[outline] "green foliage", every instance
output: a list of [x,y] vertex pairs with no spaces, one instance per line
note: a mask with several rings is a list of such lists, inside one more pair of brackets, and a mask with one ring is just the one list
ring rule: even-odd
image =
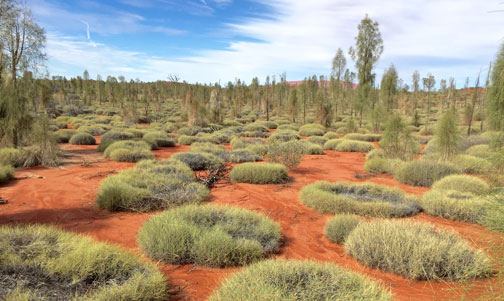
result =
[[399,115],[393,115],[387,123],[379,144],[383,149],[386,156],[390,158],[396,158],[404,160],[409,160],[420,151],[420,145],[412,134],[407,122]]
[[54,132],[54,136],[55,138],[57,143],[68,143],[72,137],[74,135],[78,132],[77,131],[69,129],[65,129]]
[[0,163],[0,184],[2,184],[6,183],[15,177],[14,176],[15,171],[13,167],[9,165],[1,165]]
[[25,159],[24,166],[33,166],[40,165],[48,167],[53,167],[59,165],[59,157],[60,151],[52,134],[49,130],[49,119],[45,116],[40,116],[35,119],[30,135],[30,139],[31,145],[25,149]]
[[328,139],[324,137],[316,136],[312,136],[307,139],[308,142],[316,144],[323,146],[329,139]]
[[[26,226],[18,227],[2,226],[0,230],[0,258],[2,258],[2,284],[4,289],[0,291],[0,299],[4,298],[6,294],[13,296],[32,296],[34,300],[57,299],[67,299],[71,297],[82,300],[137,300],[141,299],[156,300],[166,300],[167,296],[166,280],[154,264],[144,261],[140,256],[134,255],[119,248],[102,243],[98,243],[86,237],[61,231],[55,227],[39,226]],[[21,281],[17,279],[30,279],[30,281]]]
[[310,155],[320,155],[324,154],[323,148],[321,145],[312,143],[306,140],[301,140],[296,142],[301,144],[299,145],[302,145],[305,154]]
[[187,264],[191,263],[215,267],[223,267],[241,265],[245,265],[259,260],[268,254],[277,251],[281,236],[280,226],[268,218],[247,210],[224,206],[214,206],[210,205],[202,206],[190,205],[169,210],[148,220],[139,231],[138,238],[139,246],[150,258],[172,264]]
[[404,164],[404,161],[397,159],[383,158],[378,157],[367,160],[364,166],[364,170],[370,173],[383,173],[387,174],[392,175]]
[[346,213],[374,217],[403,217],[417,214],[421,210],[415,198],[404,194],[400,189],[371,183],[362,183],[360,184],[341,182],[330,183],[325,181],[321,181],[304,187],[300,193],[300,200],[305,205],[323,213],[334,214]]
[[25,160],[25,155],[22,150],[14,148],[0,148],[0,165],[10,165],[16,167],[24,166],[23,165]]
[[355,133],[351,133],[349,134],[348,134],[343,137],[344,139],[361,141],[374,142],[376,142],[380,140],[381,139],[381,135],[377,134],[363,134]]
[[492,273],[492,265],[490,259],[480,250],[476,250],[466,241],[454,232],[438,229],[432,225],[424,223],[395,220],[378,220],[367,223],[361,223],[350,233],[345,242],[345,252],[367,266],[398,274],[407,278],[417,280],[449,280],[462,281],[490,277]]
[[105,149],[104,154],[104,158],[110,158],[113,160],[121,162],[136,162],[143,159],[153,159],[154,157],[151,151],[151,147],[147,142],[141,141],[123,140],[125,141],[117,141],[113,143]]
[[490,192],[490,188],[488,184],[484,181],[478,178],[473,176],[463,175],[451,175],[443,178],[432,185],[432,189],[439,190],[455,190],[455,191],[471,193],[477,195],[486,194]]
[[494,130],[500,131],[504,130],[504,43],[500,49],[497,55],[493,68],[491,78],[490,87],[488,93],[487,107],[487,111],[489,122],[490,128]]
[[291,130],[279,130],[277,129],[268,139],[269,143],[281,142],[285,142],[293,140],[299,140],[300,138],[299,134],[295,131]]
[[281,164],[269,163],[263,163],[259,164],[255,163],[246,163],[235,166],[231,171],[230,178],[233,182],[243,183],[260,184],[281,184],[287,182],[288,178],[288,171],[286,167]]
[[323,147],[326,150],[335,150],[338,145],[343,141],[343,139],[335,138],[336,139],[332,139],[326,142]]
[[362,222],[361,219],[353,215],[345,214],[340,214],[329,220],[324,229],[324,233],[327,238],[331,241],[339,244],[343,244],[345,240],[353,229],[354,229]]
[[460,135],[457,128],[456,114],[452,109],[446,113],[438,123],[435,134],[434,139],[434,143],[436,148],[440,153],[442,160],[449,160],[456,154],[458,150],[458,146],[460,142]]
[[374,146],[372,143],[360,141],[342,139],[340,143],[335,147],[335,150],[341,152],[368,152],[376,148]]
[[252,301],[314,300],[366,300],[379,301],[392,300],[392,295],[380,283],[354,272],[347,271],[340,267],[329,263],[324,264],[311,261],[279,260],[266,260],[248,267],[238,272],[227,279],[218,290],[216,290],[210,298],[211,301],[231,300]]
[[329,139],[327,140],[337,139],[339,138],[339,134],[335,132],[328,132],[322,137]]
[[418,160],[405,163],[398,169],[394,175],[395,179],[401,183],[416,186],[430,187],[435,182],[446,176],[460,173],[460,170],[452,164],[441,162],[435,162],[424,160]]
[[284,165],[289,169],[292,169],[298,166],[301,162],[303,156],[307,150],[305,146],[302,142],[294,140],[295,141],[282,142],[277,142],[273,143],[269,146],[268,151],[266,155],[268,161],[275,163],[280,163]]
[[169,137],[168,136],[164,131],[157,131],[153,132],[149,132],[147,133],[143,136],[143,140],[150,144],[152,148],[165,147],[174,147],[175,145],[175,140]]
[[244,126],[244,131],[248,131],[257,132],[255,131],[264,132],[268,132],[269,130],[269,128],[261,124],[251,123],[253,124],[248,124]]
[[193,170],[208,170],[217,168],[224,163],[224,160],[217,156],[210,153],[204,152],[180,152],[182,153],[177,153],[171,156],[169,160],[177,160],[183,162],[189,166]]
[[173,160],[162,160],[160,161],[150,160],[140,162],[133,168],[122,171],[116,175],[110,176],[103,181],[98,192],[97,202],[98,208],[114,211],[139,211],[143,212],[152,210],[163,209],[186,204],[198,204],[208,199],[209,191],[204,185],[194,182],[192,171],[187,165],[179,161]]
[[323,136],[325,133],[325,127],[319,124],[306,124],[302,126],[301,126],[299,130],[299,135],[304,136]]
[[77,134],[73,135],[69,141],[71,144],[76,145],[92,145],[96,144],[96,142],[95,138],[91,135],[87,133],[75,133]]
[[491,169],[491,164],[488,160],[469,155],[458,155],[452,159],[452,163],[464,173],[471,174],[483,174],[487,172]]

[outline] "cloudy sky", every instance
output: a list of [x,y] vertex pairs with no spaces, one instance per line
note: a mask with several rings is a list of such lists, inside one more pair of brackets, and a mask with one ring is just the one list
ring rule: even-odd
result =
[[[339,47],[347,53],[357,33],[357,26],[366,13],[380,24],[385,50],[375,70],[380,78],[384,69],[393,63],[404,81],[409,84],[414,70],[418,70],[424,77],[429,71],[439,79],[453,77],[457,78],[457,86],[462,87],[467,76],[471,77],[471,85],[480,70],[485,70],[504,40],[504,2],[499,0],[297,0],[122,0],[99,1],[85,0],[28,0],[29,5],[39,23],[47,30],[48,69],[51,75],[77,76],[87,69],[92,77],[110,75],[149,81],[166,79],[172,73],[189,82],[225,82],[239,78],[248,82],[257,75],[262,82],[267,75],[276,75],[286,72],[288,80],[299,80],[314,74],[330,74],[331,60]],[[353,63],[347,54],[348,63],[353,69]]]

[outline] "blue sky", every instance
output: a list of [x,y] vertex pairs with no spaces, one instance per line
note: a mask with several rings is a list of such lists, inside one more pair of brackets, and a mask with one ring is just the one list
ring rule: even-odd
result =
[[[424,76],[430,71],[438,80],[452,76],[457,79],[457,86],[462,87],[467,76],[471,77],[471,83],[480,70],[485,70],[504,40],[504,13],[490,12],[504,8],[504,4],[499,0],[380,0],[252,0],[248,1],[226,0],[121,0],[103,1],[81,0],[27,0],[29,5],[39,23],[47,30],[48,71],[53,75],[77,76],[87,69],[92,77],[110,75],[149,81],[167,79],[168,75],[174,74],[189,82],[227,82],[239,78],[248,82],[256,75],[263,81],[267,75],[278,75],[286,71],[288,80],[299,80],[314,74],[329,75],[332,58],[339,46],[346,52],[353,43],[359,21],[368,13],[371,18],[379,22],[384,41],[385,51],[375,71],[380,78],[384,69],[393,63],[404,81],[410,84],[412,71],[417,70]],[[348,67],[353,67],[353,63],[347,54]]]

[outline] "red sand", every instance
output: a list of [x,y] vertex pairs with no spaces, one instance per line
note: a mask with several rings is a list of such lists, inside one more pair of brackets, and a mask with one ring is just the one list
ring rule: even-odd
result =
[[[318,180],[361,182],[353,176],[357,173],[364,174],[363,167],[365,156],[361,153],[341,153],[326,150],[326,155],[306,156],[300,166],[290,172],[291,181],[286,185],[221,184],[212,190],[210,202],[216,204],[224,204],[249,209],[268,216],[281,224],[285,243],[276,257],[294,259],[308,259],[332,262],[383,281],[392,291],[396,300],[432,300],[461,299],[464,292],[466,299],[477,299],[479,294],[493,280],[479,281],[465,285],[464,290],[456,290],[464,285],[447,282],[432,283],[407,280],[400,276],[365,267],[345,254],[342,246],[330,242],[323,236],[323,228],[330,215],[323,215],[301,204],[298,198],[299,189]],[[16,174],[17,179],[0,188],[0,196],[9,201],[7,205],[0,205],[0,224],[27,224],[40,223],[57,225],[67,230],[92,236],[97,240],[114,243],[134,252],[141,253],[136,242],[137,231],[152,214],[122,213],[112,213],[95,208],[94,201],[101,181],[106,177],[120,170],[134,166],[134,164],[113,162],[105,159],[95,151],[96,146],[79,146],[63,145],[72,156],[66,160],[72,163],[58,168],[39,168],[21,169]],[[217,269],[190,265],[178,266],[158,264],[181,299],[205,300],[227,276],[241,268]],[[481,226],[456,222],[421,214],[409,219],[434,223],[438,226],[453,229],[477,246],[486,247],[490,244],[503,244],[501,234],[491,234]],[[429,189],[399,184],[392,177],[382,175],[367,179],[375,183],[397,186],[409,193],[420,195]],[[189,146],[178,146],[174,148],[165,148],[154,152],[158,158],[167,158],[174,153],[187,150]]]

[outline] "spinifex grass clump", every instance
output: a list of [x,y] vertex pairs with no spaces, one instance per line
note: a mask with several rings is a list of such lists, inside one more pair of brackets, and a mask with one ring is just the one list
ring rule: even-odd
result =
[[347,271],[340,267],[332,264],[326,264],[309,261],[279,260],[267,260],[250,266],[238,272],[224,281],[223,285],[210,296],[210,301],[231,300],[253,301],[260,300],[280,301],[285,300],[364,300],[383,301],[392,299],[391,293],[386,290],[380,283],[354,272]]
[[64,129],[55,132],[54,135],[55,138],[57,143],[68,143],[72,137],[73,136],[78,133],[77,132],[77,131],[70,129]]
[[288,178],[288,171],[286,167],[282,164],[270,163],[245,163],[236,166],[231,170],[230,179],[234,182],[242,183],[259,184],[281,184],[287,182]]
[[148,220],[140,230],[138,236],[138,242],[141,248],[150,258],[173,264],[187,264],[191,263],[215,267],[221,267],[243,265],[259,260],[269,253],[275,252],[278,248],[281,235],[280,226],[268,218],[246,210],[223,206],[200,206],[190,205],[167,211]]
[[74,145],[92,145],[96,144],[96,141],[94,137],[90,134],[83,132],[85,133],[77,133],[70,138],[69,142]]
[[352,230],[354,229],[362,222],[360,218],[356,216],[347,214],[340,214],[329,220],[325,227],[324,232],[325,236],[331,241],[342,245]]
[[325,133],[325,127],[319,124],[307,124],[302,126],[301,126],[299,130],[299,135],[304,136],[323,136]]
[[136,162],[145,159],[153,159],[155,158],[151,151],[151,146],[147,143],[143,141],[124,140],[115,142],[106,148],[104,155],[106,158],[110,158],[115,161],[124,162]]
[[13,167],[9,165],[0,165],[0,184],[2,184],[6,183],[15,177],[14,176],[15,171]]
[[100,208],[115,211],[138,211],[142,212],[188,204],[197,204],[203,202],[208,198],[209,192],[207,188],[203,185],[194,181],[192,170],[185,164],[176,160],[163,160],[159,161],[151,160],[147,160],[139,163],[133,168],[122,171],[117,175],[110,176],[103,181],[98,192],[97,204]]
[[355,133],[351,133],[344,136],[344,139],[361,141],[374,142],[380,141],[380,140],[382,136],[379,134],[363,134]]
[[300,193],[301,202],[307,206],[323,213],[335,214],[342,213],[347,213],[365,216],[378,217],[402,217],[414,215],[420,211],[420,207],[414,197],[406,195],[400,189],[371,183],[362,183],[360,184],[341,182],[330,183],[325,181],[321,181],[304,187]]
[[132,133],[120,131],[112,130],[103,135],[100,140],[100,144],[98,146],[97,150],[100,152],[104,152],[107,148],[109,146],[115,142],[125,140],[130,140],[134,139],[134,135]]
[[268,141],[272,143],[277,142],[285,142],[293,140],[299,140],[300,138],[298,132],[291,130],[279,130],[277,129],[268,139]]
[[153,131],[155,132],[150,132],[146,133],[143,137],[143,140],[150,144],[153,149],[155,149],[159,147],[174,147],[175,145],[175,140],[171,138],[163,131]]
[[430,187],[434,182],[441,179],[446,176],[460,173],[460,171],[457,167],[450,163],[430,161],[428,160],[416,160],[418,161],[413,161],[402,164],[400,168],[394,174],[395,179],[401,183],[416,186]]
[[342,152],[368,152],[374,150],[375,148],[373,144],[369,142],[367,142],[352,140],[343,139],[335,146],[334,150]]
[[89,300],[166,300],[166,281],[154,264],[146,262],[139,257],[107,244],[93,242],[90,238],[64,232],[56,228],[44,226],[33,226],[13,227],[1,226],[0,231],[0,278],[3,282],[0,286],[0,300],[66,300],[70,299]]
[[371,173],[383,173],[393,175],[405,162],[399,159],[393,159],[387,158],[375,157],[367,160],[364,166],[364,170]]
[[183,162],[189,166],[193,170],[206,170],[218,168],[219,166],[223,164],[224,160],[217,156],[213,154],[205,152],[194,152],[188,151],[190,152],[185,152],[177,153],[171,156],[169,160],[175,160]]
[[13,148],[0,148],[0,165],[10,165],[14,167],[18,167],[23,166],[23,165],[25,161],[25,155],[23,151],[19,149]]
[[410,279],[419,280],[449,280],[462,281],[492,276],[492,265],[488,257],[480,250],[476,250],[456,233],[436,228],[430,224],[397,220],[378,220],[370,222],[360,223],[349,235],[344,244],[346,253],[369,267],[395,273]]

